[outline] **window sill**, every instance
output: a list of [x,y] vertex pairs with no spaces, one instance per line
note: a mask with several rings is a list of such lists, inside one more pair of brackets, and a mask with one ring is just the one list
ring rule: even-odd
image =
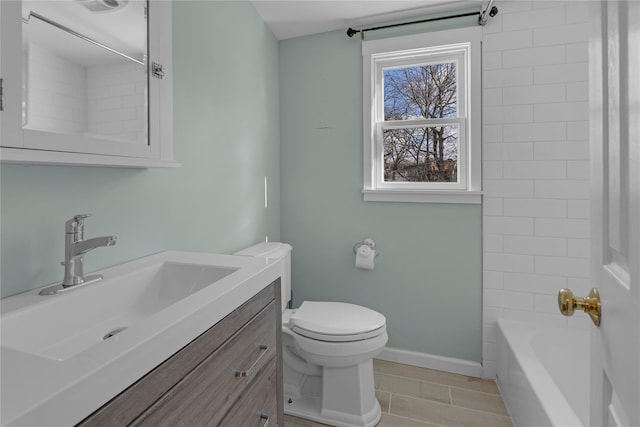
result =
[[385,202],[402,202],[425,203],[440,203],[463,204],[480,204],[482,197],[482,191],[442,191],[434,190],[430,191],[418,190],[398,190],[362,189],[364,201]]

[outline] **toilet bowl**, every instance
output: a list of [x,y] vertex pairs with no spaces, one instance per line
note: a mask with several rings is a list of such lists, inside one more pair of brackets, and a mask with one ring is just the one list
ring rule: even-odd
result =
[[381,418],[381,409],[375,395],[372,359],[382,350],[387,341],[386,320],[382,314],[368,308],[349,303],[320,301],[305,301],[296,309],[287,309],[291,293],[290,267],[291,246],[284,243],[269,242],[255,245],[241,251],[237,255],[254,256],[280,260],[282,270],[281,275],[282,306],[284,409],[287,414],[339,427],[373,427]]

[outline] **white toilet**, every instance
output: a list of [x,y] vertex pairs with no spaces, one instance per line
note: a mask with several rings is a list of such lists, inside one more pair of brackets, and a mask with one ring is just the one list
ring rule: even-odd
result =
[[304,301],[298,309],[286,309],[291,297],[291,246],[285,243],[269,242],[254,245],[235,254],[240,255],[281,260],[282,315],[283,343],[284,409],[287,414],[339,427],[367,427],[376,425],[381,416],[381,408],[375,396],[372,358],[382,350],[387,341],[386,320],[380,313],[364,307],[348,303]]

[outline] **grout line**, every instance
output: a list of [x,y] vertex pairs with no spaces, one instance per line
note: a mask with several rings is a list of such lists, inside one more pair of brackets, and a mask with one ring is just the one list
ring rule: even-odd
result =
[[[412,398],[434,403],[440,404],[447,405],[451,406],[451,395],[449,391],[449,402],[445,402],[441,400],[425,396],[422,396],[400,390],[392,391],[386,390],[376,389],[374,390],[378,391],[391,394],[396,394],[400,396]],[[389,412],[390,414],[391,401],[389,399]],[[446,385],[442,387],[447,387]]]
[[[473,392],[482,393],[493,396],[498,396],[502,398],[502,396],[499,389],[497,393],[493,393],[484,391],[479,391],[473,388],[463,387],[456,385],[450,385],[449,383],[441,382],[437,382],[418,379],[413,378],[402,375],[391,374],[381,371],[376,371],[374,372],[391,377],[404,379],[418,382],[447,387],[451,387],[462,390]],[[459,373],[454,375],[460,375]],[[467,377],[470,378],[475,378],[473,377]]]
[[424,383],[432,384],[437,385],[444,386],[448,387],[449,385],[444,383],[438,382],[429,381],[425,380],[417,379],[401,375],[399,375],[391,374],[379,371],[375,371],[380,374],[391,377],[397,378]]
[[472,389],[456,386],[448,386],[451,388],[468,392],[482,394],[487,396],[498,397],[504,400],[503,396],[502,395],[498,389],[498,393],[492,393],[483,391],[479,391]]
[[511,417],[512,416],[501,413],[492,412],[480,409],[466,407],[464,406],[453,405],[453,407],[460,409],[471,411],[473,411],[494,416],[502,417],[511,419]]
[[373,371],[387,376],[398,378],[407,379],[409,379],[408,380],[421,382],[440,385],[447,386],[449,386],[449,384],[441,382],[437,382],[420,379],[412,378],[414,377],[409,377],[404,375],[400,375],[389,373],[382,371]]
[[[511,417],[510,414],[506,415],[500,411],[500,413],[488,410],[481,409],[475,408],[471,408],[467,406],[463,406],[458,404],[454,404],[453,394],[451,393],[453,388],[455,388],[459,390],[468,391],[467,389],[456,387],[450,387],[451,399],[452,406],[458,408],[467,409],[489,414],[501,416]],[[503,398],[501,394],[497,395],[489,393],[472,391],[471,393],[476,393],[484,395],[490,397],[499,398],[503,405],[506,410],[506,405]],[[508,408],[507,411],[508,414]]]
[[[491,381],[491,379],[451,372],[441,370],[410,365],[406,365],[401,363],[391,362],[387,362],[400,366],[407,366],[419,370],[426,372],[431,372],[435,374],[439,373],[447,375],[454,377],[464,378],[476,380],[486,380]],[[379,369],[374,368],[374,372],[375,372],[387,375],[391,375],[400,377],[413,379],[414,378],[403,375],[395,374],[386,371],[385,368]]]
[[425,425],[426,426],[427,426],[451,427],[444,424],[441,424],[430,421],[426,421],[401,415],[395,414],[387,414],[399,418],[401,418],[407,420],[415,421]]

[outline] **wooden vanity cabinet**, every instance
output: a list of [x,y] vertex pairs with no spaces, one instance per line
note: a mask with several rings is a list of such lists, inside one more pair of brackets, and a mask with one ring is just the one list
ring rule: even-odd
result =
[[253,427],[284,425],[282,372],[280,283],[278,279],[116,397],[81,422],[79,426],[186,426],[193,427],[200,426]]

